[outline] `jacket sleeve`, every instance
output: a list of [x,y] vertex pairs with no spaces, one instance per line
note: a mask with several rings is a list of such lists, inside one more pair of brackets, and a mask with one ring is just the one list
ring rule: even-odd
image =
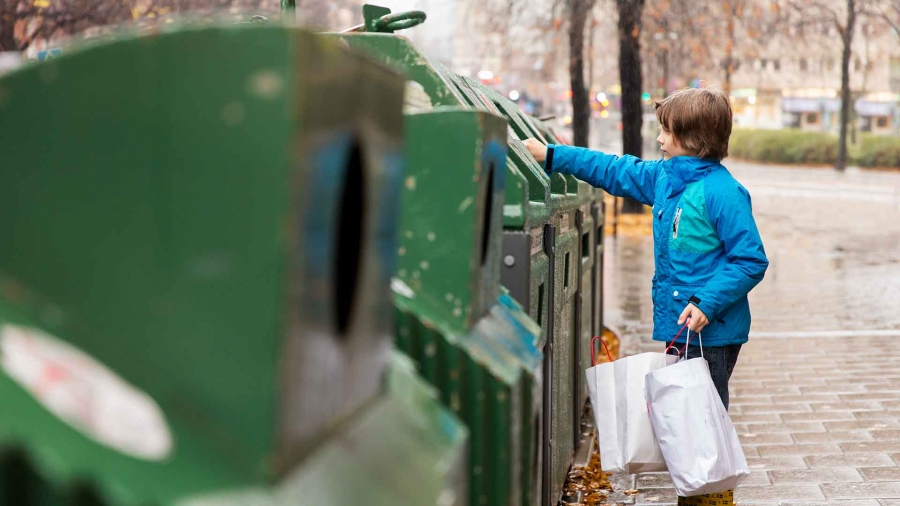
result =
[[727,263],[724,269],[710,280],[702,289],[693,295],[701,300],[697,305],[706,315],[711,320],[727,308],[748,294],[763,278],[769,263],[753,216],[750,195],[742,186],[737,185],[737,191],[707,195],[707,207],[711,221],[724,247]]
[[549,145],[545,165],[545,170],[549,176],[552,173],[569,174],[594,186],[602,189],[615,196],[630,197],[647,205],[653,205],[656,184],[662,165],[662,160],[647,162],[633,156],[627,155],[621,157],[583,148],[558,145]]

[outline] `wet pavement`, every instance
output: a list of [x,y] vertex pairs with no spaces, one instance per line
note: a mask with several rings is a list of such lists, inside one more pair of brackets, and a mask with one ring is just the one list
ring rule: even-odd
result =
[[[764,280],[750,295],[753,322],[750,341],[743,349],[731,383],[731,412],[753,476],[736,491],[736,505],[789,505],[900,506],[900,219],[900,172],[881,172],[761,166],[727,160],[726,165],[751,193],[755,217],[771,264]],[[653,272],[652,237],[606,238],[605,322],[621,333],[624,354],[661,350],[660,344],[651,341],[652,313],[650,282]],[[666,473],[636,476],[636,504],[675,504]]]

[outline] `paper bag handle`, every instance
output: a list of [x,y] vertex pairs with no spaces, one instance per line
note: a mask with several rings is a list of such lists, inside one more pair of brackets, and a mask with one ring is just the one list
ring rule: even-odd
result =
[[[664,351],[664,354],[667,354],[668,350],[673,347],[676,341],[683,331],[688,328],[691,319],[688,318],[683,327],[679,331]],[[678,351],[677,356],[680,357],[682,353],[684,353],[688,346],[692,337],[688,329],[687,341],[684,347],[680,351],[675,347],[676,351]],[[701,342],[701,355],[702,353],[702,340]]]
[[600,336],[593,336],[590,343],[591,353],[591,358],[592,366],[597,366],[596,360],[596,356],[594,352],[594,341],[599,339],[605,349],[609,362],[613,362],[608,346],[602,339]]

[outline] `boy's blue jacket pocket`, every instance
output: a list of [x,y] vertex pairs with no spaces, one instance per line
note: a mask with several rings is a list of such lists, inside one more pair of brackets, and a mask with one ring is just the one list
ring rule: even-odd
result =
[[688,303],[694,303],[711,321],[702,333],[704,346],[720,346],[745,343],[748,338],[751,319],[747,295],[763,278],[769,263],[752,213],[750,194],[718,161],[682,156],[666,160],[644,161],[632,156],[617,156],[575,147],[550,145],[545,171],[573,175],[616,196],[630,197],[652,207],[655,260],[655,272],[652,285],[654,308],[653,340],[668,341],[679,331],[678,318]]

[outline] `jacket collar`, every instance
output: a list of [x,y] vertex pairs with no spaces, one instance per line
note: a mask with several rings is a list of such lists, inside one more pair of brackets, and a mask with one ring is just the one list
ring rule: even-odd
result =
[[686,156],[676,156],[664,162],[663,167],[667,174],[671,187],[669,197],[674,196],[683,191],[688,184],[698,181],[706,177],[711,172],[722,168],[720,162],[715,160]]

